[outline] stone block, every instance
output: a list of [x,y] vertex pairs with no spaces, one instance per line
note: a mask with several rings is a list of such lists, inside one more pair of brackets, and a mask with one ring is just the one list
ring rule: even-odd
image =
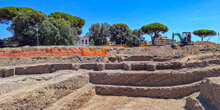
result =
[[18,75],[23,75],[34,74],[38,74],[49,73],[57,71],[55,69],[53,70],[51,69],[51,65],[49,64],[42,64],[38,65],[22,66],[24,67],[20,66],[21,67],[15,67],[15,74]]
[[0,68],[0,77],[4,77],[2,78],[6,77],[9,77],[14,75],[14,68],[7,67],[4,67]]
[[141,70],[154,71],[156,70],[156,66],[154,64],[142,63],[138,63],[136,64],[131,64],[131,70]]

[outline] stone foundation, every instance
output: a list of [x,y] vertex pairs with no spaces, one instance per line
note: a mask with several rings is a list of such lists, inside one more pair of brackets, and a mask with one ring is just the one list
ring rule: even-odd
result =
[[213,77],[220,76],[220,66],[212,66],[214,67],[201,68],[184,71],[172,71],[164,70],[152,72],[134,71],[117,71],[91,72],[89,73],[91,82],[97,84],[124,85],[143,86],[170,86],[175,85],[192,83],[198,81],[202,80],[204,78],[209,77]]
[[205,100],[208,102],[218,110],[220,110],[220,77],[215,77],[217,78],[207,78],[203,83],[201,86],[201,90],[199,91],[201,91],[200,96]]
[[0,108],[4,109],[5,110],[14,110],[16,109],[23,110],[42,109],[55,102],[61,98],[69,94],[75,90],[80,88],[89,83],[88,77],[87,75],[77,74],[71,74],[71,72],[70,70],[68,74],[66,71],[63,75],[45,82],[40,84],[34,85],[33,87],[25,88],[23,89],[25,90],[20,90],[15,93],[11,92],[13,93],[5,94],[0,100]]
[[126,86],[108,85],[96,85],[96,94],[101,95],[105,95],[122,96],[140,97],[161,98],[166,98],[170,99],[181,98],[189,95],[195,92],[198,92],[200,88],[200,82],[195,82],[197,83],[194,83],[186,85],[175,86],[165,87],[144,87],[130,86]]

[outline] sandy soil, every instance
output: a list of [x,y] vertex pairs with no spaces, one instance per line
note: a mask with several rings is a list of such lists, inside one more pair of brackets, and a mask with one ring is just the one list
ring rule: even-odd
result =
[[[41,84],[49,80],[54,79],[65,74],[68,74],[72,72],[72,71],[67,70],[65,71],[58,71],[54,73],[39,74],[27,75],[18,75],[6,78],[0,78],[0,98],[1,100],[1,95],[3,95],[11,92],[15,92],[21,89],[36,87],[36,86]],[[80,70],[75,72],[77,74],[86,73],[89,71],[84,70]]]
[[171,99],[159,99],[143,98],[133,97],[115,96],[94,96],[88,103],[83,105],[80,110],[185,110],[184,105],[185,107],[185,99],[177,99],[179,100]]

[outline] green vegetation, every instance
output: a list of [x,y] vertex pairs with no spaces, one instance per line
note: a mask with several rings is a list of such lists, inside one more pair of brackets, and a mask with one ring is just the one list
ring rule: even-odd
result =
[[13,21],[10,27],[10,30],[14,32],[14,36],[13,38],[14,40],[19,42],[19,45],[37,45],[37,25],[42,23],[46,18],[45,16],[41,16],[35,13],[31,12],[28,12],[20,14],[13,18]]
[[141,44],[141,39],[139,35],[140,34],[135,33],[135,31],[133,31],[125,24],[113,24],[115,25],[111,26],[110,31],[111,38],[110,39],[111,41],[117,43],[115,44],[119,44],[131,46],[137,46]]
[[109,37],[112,42],[114,42],[119,45],[137,46],[141,44],[142,37],[142,33],[141,30],[133,30],[133,31],[125,24],[116,24],[112,25],[112,26],[106,23],[101,23],[103,24],[93,24],[90,28],[88,33],[87,34],[88,37],[89,35],[90,41],[94,42],[94,45],[109,45],[109,43],[107,43],[107,38]]
[[85,22],[85,20],[81,18],[74,16],[64,13],[60,12],[53,12],[55,13],[51,13],[48,17],[50,18],[59,19],[63,19],[69,22],[70,22],[71,26],[71,27],[76,29],[78,34],[81,34],[82,32],[81,28],[84,26]]
[[131,46],[137,46],[141,45],[141,39],[137,36],[134,34],[129,34],[129,36],[126,41],[126,45]]
[[24,7],[3,7],[5,8],[0,8],[0,23],[5,23],[9,21],[13,20],[13,18],[21,14],[28,13],[33,13],[39,16],[45,16],[46,18],[46,15],[40,12],[30,8]]
[[95,44],[95,43],[93,39],[90,40],[90,45],[94,46]]
[[113,42],[115,42],[117,44],[126,44],[126,41],[129,36],[131,30],[129,28],[126,24],[113,24],[115,25],[111,26],[110,30],[111,38],[110,40]]
[[201,41],[205,40],[203,39],[209,36],[213,36],[217,34],[216,33],[214,30],[196,30],[192,33],[195,35],[199,36],[201,39]]
[[142,40],[144,40],[143,35],[144,34],[142,30],[141,29],[137,30],[139,29],[136,29],[132,31],[132,34],[136,35],[136,36]]
[[40,35],[43,37],[41,37],[43,41],[43,45],[72,45],[74,44],[74,40],[73,37],[76,36],[77,36],[77,32],[72,29],[74,28],[71,28],[71,24],[67,21],[63,19],[50,19],[46,21],[41,25],[40,31]]
[[74,44],[73,37],[78,35],[82,33],[81,29],[84,25],[86,21],[81,18],[77,17],[67,14],[59,12],[55,12],[47,16],[41,12],[35,10],[30,8],[22,7],[3,7],[5,8],[0,8],[0,23],[8,23],[10,20],[12,23],[8,29],[14,33],[13,40],[19,42],[20,47],[21,46],[26,45],[32,45],[30,46],[39,45],[72,45]]
[[166,33],[168,31],[168,27],[162,24],[158,23],[154,23],[146,25],[141,28],[142,32],[151,36],[153,46],[155,43],[155,39],[159,37],[160,35],[160,33]]
[[106,23],[102,23],[104,24],[93,24],[90,28],[88,34],[87,32],[87,36],[90,38],[90,42],[93,41],[94,43],[94,45],[105,45],[107,42],[107,37],[111,36],[110,35],[109,28],[110,30],[110,25]]

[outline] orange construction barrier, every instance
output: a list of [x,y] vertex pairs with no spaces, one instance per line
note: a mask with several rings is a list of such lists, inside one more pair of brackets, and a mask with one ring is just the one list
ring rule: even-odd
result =
[[0,58],[20,58],[37,57],[48,57],[65,56],[107,56],[107,50],[106,48],[102,49],[86,48],[81,48],[83,49],[77,48],[40,48],[42,49],[36,48],[38,49],[20,49],[4,50],[0,50]]
[[106,48],[102,49],[98,49],[88,48],[82,48],[82,54],[80,55],[85,56],[107,56],[107,49]]
[[61,56],[81,56],[81,49],[77,48],[43,48],[39,49],[21,49],[5,50],[0,50],[0,58],[18,58],[35,57],[44,57]]

